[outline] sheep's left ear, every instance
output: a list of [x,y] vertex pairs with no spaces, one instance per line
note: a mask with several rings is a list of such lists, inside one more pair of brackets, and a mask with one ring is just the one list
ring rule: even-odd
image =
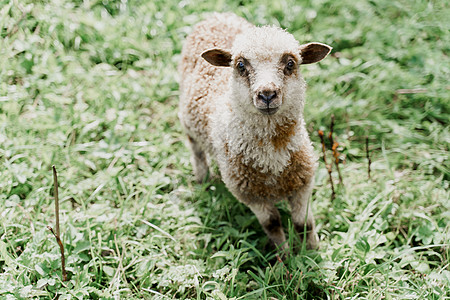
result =
[[206,61],[215,66],[229,67],[231,63],[232,57],[231,53],[225,50],[221,49],[211,49],[203,52],[201,55]]
[[300,46],[300,54],[302,58],[302,60],[301,64],[308,64],[315,63],[323,59],[331,52],[332,49],[333,48],[325,44],[314,42],[315,43],[311,43],[305,44]]

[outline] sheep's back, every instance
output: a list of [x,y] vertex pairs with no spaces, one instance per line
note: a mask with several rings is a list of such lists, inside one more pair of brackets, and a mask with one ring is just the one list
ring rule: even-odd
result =
[[[209,128],[208,119],[214,108],[214,100],[225,93],[228,87],[228,80],[231,73],[231,68],[213,66],[206,62],[201,56],[204,51],[213,48],[230,49],[237,34],[241,33],[243,29],[253,26],[245,20],[233,14],[216,14],[197,24],[190,35],[186,39],[182,52],[179,68],[180,78],[180,117],[182,124],[190,135],[201,143],[208,144]],[[212,145],[205,145],[209,148]]]

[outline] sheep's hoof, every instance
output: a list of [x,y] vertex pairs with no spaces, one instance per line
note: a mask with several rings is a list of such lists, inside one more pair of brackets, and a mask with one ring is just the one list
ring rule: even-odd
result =
[[318,250],[319,248],[319,238],[317,233],[311,233],[307,235],[306,248],[309,250]]
[[[306,249],[311,250],[315,250],[319,249],[319,239],[318,235],[315,230],[314,226],[307,224],[306,229],[304,225],[294,224],[295,229],[298,234],[299,234],[300,240],[302,244],[306,241]],[[306,231],[306,238],[305,235],[305,229]]]

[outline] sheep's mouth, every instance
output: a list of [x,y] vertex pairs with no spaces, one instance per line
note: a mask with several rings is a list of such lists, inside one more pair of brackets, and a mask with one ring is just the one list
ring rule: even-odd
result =
[[269,108],[271,107],[266,107],[262,108],[258,108],[261,113],[265,115],[272,115],[276,113],[278,111],[279,107]]

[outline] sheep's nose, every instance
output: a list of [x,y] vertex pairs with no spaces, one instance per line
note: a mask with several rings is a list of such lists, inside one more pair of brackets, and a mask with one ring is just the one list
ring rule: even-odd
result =
[[272,90],[267,90],[263,91],[258,94],[258,98],[263,101],[267,105],[271,103],[273,98],[274,99],[277,95],[277,92]]

